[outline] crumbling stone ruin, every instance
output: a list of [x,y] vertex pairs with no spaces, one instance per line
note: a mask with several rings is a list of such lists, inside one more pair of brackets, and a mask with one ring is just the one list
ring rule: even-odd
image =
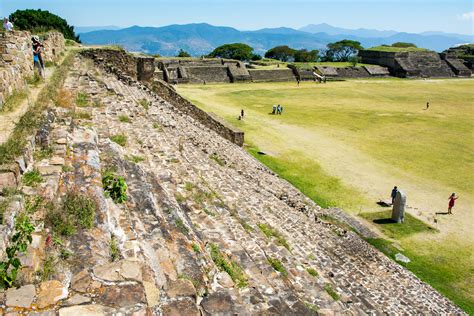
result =
[[380,51],[376,50],[362,50],[358,52],[363,63],[372,64],[388,67],[391,75],[404,78],[417,77],[471,77],[471,70],[466,67],[463,62],[452,55],[446,54],[440,54],[430,51],[391,52]]
[[75,102],[72,108],[59,100],[48,108],[38,133],[29,135],[22,155],[11,161],[9,169],[0,166],[0,180],[8,174],[14,178],[13,182],[1,181],[2,222],[0,226],[0,260],[6,260],[5,248],[16,244],[11,235],[23,229],[16,223],[32,222],[32,240],[25,253],[19,253],[21,268],[14,287],[0,291],[0,311],[5,314],[50,315],[244,315],[267,314],[287,315],[346,314],[464,314],[461,310],[431,287],[367,243],[364,238],[375,236],[365,226],[337,209],[323,209],[268,169],[231,140],[225,138],[173,95],[168,84],[156,85],[156,80],[139,81],[150,76],[149,60],[134,57],[117,50],[94,50],[76,54],[70,52],[60,69],[64,81],[59,89],[61,96],[73,95]]

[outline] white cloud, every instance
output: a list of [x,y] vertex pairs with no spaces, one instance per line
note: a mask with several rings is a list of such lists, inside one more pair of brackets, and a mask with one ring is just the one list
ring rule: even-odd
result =
[[462,14],[458,17],[462,20],[470,21],[468,20],[474,20],[474,12],[467,12]]

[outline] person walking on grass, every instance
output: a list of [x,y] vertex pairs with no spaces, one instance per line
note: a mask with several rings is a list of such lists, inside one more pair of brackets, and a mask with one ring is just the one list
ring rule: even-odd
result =
[[448,214],[452,214],[452,208],[454,207],[455,203],[455,202],[459,197],[454,193],[453,192],[449,198],[448,209]]
[[276,110],[276,114],[280,114],[281,108],[280,104],[279,103]]
[[244,117],[244,111],[245,110],[241,109],[241,114],[242,120]]
[[279,114],[281,115],[283,111],[283,106],[280,106],[280,113]]
[[272,114],[275,115],[276,113],[277,108],[276,105],[273,105]]
[[426,110],[428,110],[430,105],[428,101],[426,104]]

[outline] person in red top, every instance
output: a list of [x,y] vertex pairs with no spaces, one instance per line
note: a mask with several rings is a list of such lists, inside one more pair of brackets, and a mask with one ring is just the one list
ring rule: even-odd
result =
[[452,214],[452,211],[451,211],[455,204],[455,200],[459,199],[458,198],[455,193],[452,193],[449,199],[448,210],[448,214]]

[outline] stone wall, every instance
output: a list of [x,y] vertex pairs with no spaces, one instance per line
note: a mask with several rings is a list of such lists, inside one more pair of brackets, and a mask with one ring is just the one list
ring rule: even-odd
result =
[[284,68],[280,69],[271,69],[267,70],[251,69],[248,70],[252,79],[252,81],[257,82],[273,82],[292,81],[296,81],[296,78],[292,70],[288,68]]
[[363,67],[341,67],[336,69],[339,77],[344,78],[366,78],[371,76],[367,70]]
[[[178,94],[173,87],[164,81],[160,80],[155,80],[151,83],[148,79],[143,81],[151,90],[170,103],[179,110],[216,132],[223,137],[236,144],[242,147],[244,140],[244,133],[213,114],[205,112]],[[118,78],[127,83],[134,84],[141,75],[137,75],[137,68],[144,68],[137,65],[144,62],[150,67],[147,71],[147,74],[151,69],[150,62],[137,58],[133,57],[122,50],[108,49],[92,49],[82,52],[82,55],[93,60],[108,71],[115,74]],[[172,68],[163,67],[163,73],[167,79],[170,77],[170,72],[180,76],[180,66]],[[192,77],[196,72],[189,74],[189,69],[194,70],[197,68],[210,68],[208,67],[192,67],[184,69],[181,75]],[[227,66],[219,66],[218,68],[227,71]],[[156,73],[153,68],[153,73]]]
[[390,75],[390,73],[387,67],[382,67],[378,65],[367,65],[362,67],[372,76],[379,77],[385,77]]
[[455,58],[449,58],[445,55],[444,59],[448,66],[449,66],[456,76],[461,77],[470,77],[472,73],[470,69],[465,65],[463,60]]
[[64,37],[62,33],[56,32],[49,32],[40,37],[44,45],[43,54],[44,60],[54,62],[58,60],[60,56],[61,52],[65,51],[65,42]]
[[91,49],[82,52],[82,55],[91,59],[100,64],[107,69],[107,70],[120,76],[129,76],[132,80],[137,80],[137,59],[130,55],[123,49]]
[[163,81],[154,81],[151,90],[170,103],[182,112],[192,117],[221,136],[239,146],[243,146],[244,138],[244,133],[240,130],[234,127],[213,113],[208,113],[202,110],[178,94],[170,85]]
[[446,61],[441,59],[439,53],[428,51],[406,52],[389,52],[366,50],[361,50],[359,53],[363,63],[374,64],[387,67],[389,68],[391,74],[398,77],[452,77],[456,75],[452,70]]
[[155,68],[154,59],[153,57],[136,57],[137,63],[137,79],[140,81],[152,81],[154,77]]
[[[33,60],[31,38],[31,33],[24,31],[17,31],[13,32],[0,32],[0,108],[6,98],[13,93],[13,91],[22,89],[25,85],[25,78],[33,76]],[[45,61],[56,61],[59,57],[60,53],[64,50],[64,39],[62,34],[57,32],[50,32],[40,37],[44,45],[43,56]]]
[[199,83],[207,82],[208,83],[219,83],[223,82],[228,83],[230,82],[230,78],[228,74],[228,66],[214,66],[210,67],[200,66],[195,67],[186,67],[186,71],[190,82]]

